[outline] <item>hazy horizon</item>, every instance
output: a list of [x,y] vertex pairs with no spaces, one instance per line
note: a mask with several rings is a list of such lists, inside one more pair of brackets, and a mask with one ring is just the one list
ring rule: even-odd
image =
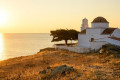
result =
[[22,33],[0,33],[3,34],[51,34],[49,33],[24,33],[20,32]]
[[110,23],[110,27],[119,28],[120,28],[120,23],[119,25],[120,18],[120,14],[119,16],[120,10],[120,0],[33,0],[0,0],[0,33],[50,33],[50,30],[63,29],[74,29],[80,31],[80,29],[82,21],[83,18],[87,18],[89,22],[89,26],[91,27],[91,23],[95,17],[101,16],[107,19]]

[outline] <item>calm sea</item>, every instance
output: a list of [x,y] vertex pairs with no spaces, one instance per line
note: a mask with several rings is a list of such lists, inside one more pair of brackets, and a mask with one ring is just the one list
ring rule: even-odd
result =
[[51,34],[47,34],[35,33],[33,34],[29,33],[31,34],[25,33],[26,34],[20,33],[15,34],[17,33],[13,34],[0,34],[0,60],[4,60],[10,58],[22,56],[25,56],[35,54],[41,50],[39,49],[42,49],[48,47],[52,47],[54,43],[51,42],[52,38],[53,37],[49,35]]

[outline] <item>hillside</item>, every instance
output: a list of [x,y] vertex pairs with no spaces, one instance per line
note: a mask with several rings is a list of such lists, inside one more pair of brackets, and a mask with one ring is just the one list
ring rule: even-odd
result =
[[96,53],[83,54],[71,52],[60,50],[56,50],[49,48],[50,49],[46,49],[42,50],[36,54],[34,55],[23,57],[19,57],[2,61],[0,61],[0,80],[116,80],[120,79],[120,58],[115,58],[115,57],[111,55],[106,57],[101,56]]

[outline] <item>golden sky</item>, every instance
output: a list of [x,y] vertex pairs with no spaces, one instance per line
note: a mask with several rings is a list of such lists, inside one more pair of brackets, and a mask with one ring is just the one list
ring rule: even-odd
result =
[[120,0],[0,0],[0,33],[49,33],[51,29],[52,30],[63,28],[74,29],[80,31],[80,29],[82,21],[83,18],[87,18],[89,21],[89,26],[91,26],[91,24],[92,20],[98,16],[102,16],[106,18],[110,23],[110,26],[113,27],[119,27],[120,29]]

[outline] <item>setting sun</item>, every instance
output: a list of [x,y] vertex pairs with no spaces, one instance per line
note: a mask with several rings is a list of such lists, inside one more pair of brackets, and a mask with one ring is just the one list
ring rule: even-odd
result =
[[7,15],[4,11],[0,10],[0,25],[5,24],[7,21]]

